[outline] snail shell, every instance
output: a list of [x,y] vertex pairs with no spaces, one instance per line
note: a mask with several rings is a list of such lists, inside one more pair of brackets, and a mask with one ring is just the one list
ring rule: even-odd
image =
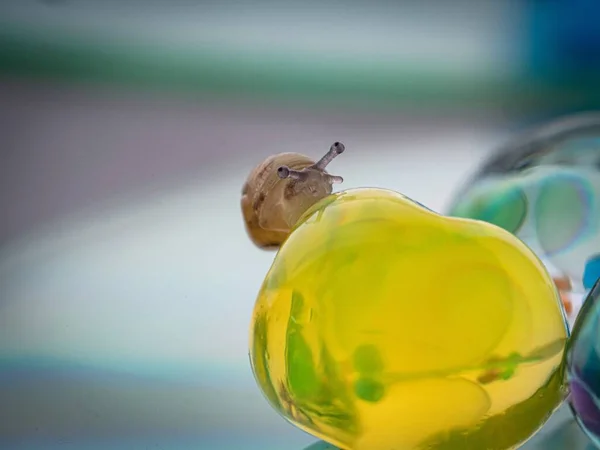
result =
[[283,153],[270,156],[252,170],[242,189],[241,207],[247,233],[255,245],[263,249],[276,249],[283,243],[298,220],[307,209],[332,192],[332,184],[343,182],[342,178],[328,174],[324,169],[329,162],[344,150],[344,146],[336,141],[325,156],[316,163],[309,157],[298,153]]

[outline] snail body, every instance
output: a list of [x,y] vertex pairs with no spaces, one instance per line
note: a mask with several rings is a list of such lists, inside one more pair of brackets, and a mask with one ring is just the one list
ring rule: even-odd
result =
[[316,162],[307,156],[296,153],[282,153],[270,156],[252,170],[242,189],[241,207],[247,233],[256,246],[265,250],[278,248],[285,240],[294,226],[305,211],[318,201],[332,193],[332,185],[343,181],[342,177],[331,175],[325,171],[326,166],[345,149],[342,143],[335,142],[325,156]]

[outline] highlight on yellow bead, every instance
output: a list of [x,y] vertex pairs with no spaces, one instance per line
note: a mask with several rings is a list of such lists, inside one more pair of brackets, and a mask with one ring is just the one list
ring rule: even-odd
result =
[[504,450],[517,447],[537,431],[563,401],[563,368],[561,360],[567,333],[565,317],[555,285],[540,261],[518,238],[491,224],[439,215],[398,193],[380,189],[357,189],[331,195],[316,204],[303,216],[277,254],[258,295],[251,324],[249,356],[257,382],[272,406],[298,427],[343,449],[360,450],[462,449],[469,448]]

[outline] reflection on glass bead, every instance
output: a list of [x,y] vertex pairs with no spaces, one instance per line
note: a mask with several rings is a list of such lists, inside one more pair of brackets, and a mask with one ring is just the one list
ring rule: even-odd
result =
[[512,449],[538,430],[563,399],[562,355],[567,334],[566,323],[552,279],[532,251],[510,233],[486,223],[438,215],[397,193],[376,189],[358,189],[336,194],[319,202],[305,214],[278,253],[257,297],[251,327],[250,359],[257,382],[272,406],[295,425],[341,448],[360,450],[484,448],[494,450]]
[[600,327],[600,280],[587,296],[575,325],[568,345],[566,354],[568,379],[570,390],[569,402],[579,424],[596,445],[600,449],[600,341],[599,337]]
[[455,198],[449,210],[450,215],[481,220],[495,224],[515,234],[537,253],[550,269],[559,272],[559,278],[568,278],[569,283],[557,283],[565,302],[569,301],[569,292],[565,292],[564,287],[568,286],[579,293],[583,292],[584,270],[589,258],[600,253],[600,115],[590,115],[577,116],[548,125],[528,135],[516,139],[486,162],[473,178]]
[[583,280],[583,284],[585,289],[591,289],[600,276],[600,254],[597,254],[590,257],[586,263],[584,271]]

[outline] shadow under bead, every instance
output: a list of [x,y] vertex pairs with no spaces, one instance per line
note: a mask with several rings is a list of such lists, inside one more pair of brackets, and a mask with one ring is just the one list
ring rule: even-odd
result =
[[252,241],[257,247],[267,250],[276,249],[283,243],[298,220],[306,210],[323,198],[332,193],[332,185],[343,181],[342,177],[331,175],[325,171],[326,166],[338,155],[346,149],[343,144],[336,142],[317,163],[307,156],[296,153],[283,153],[270,156],[251,171],[242,189],[241,207],[247,233]]

